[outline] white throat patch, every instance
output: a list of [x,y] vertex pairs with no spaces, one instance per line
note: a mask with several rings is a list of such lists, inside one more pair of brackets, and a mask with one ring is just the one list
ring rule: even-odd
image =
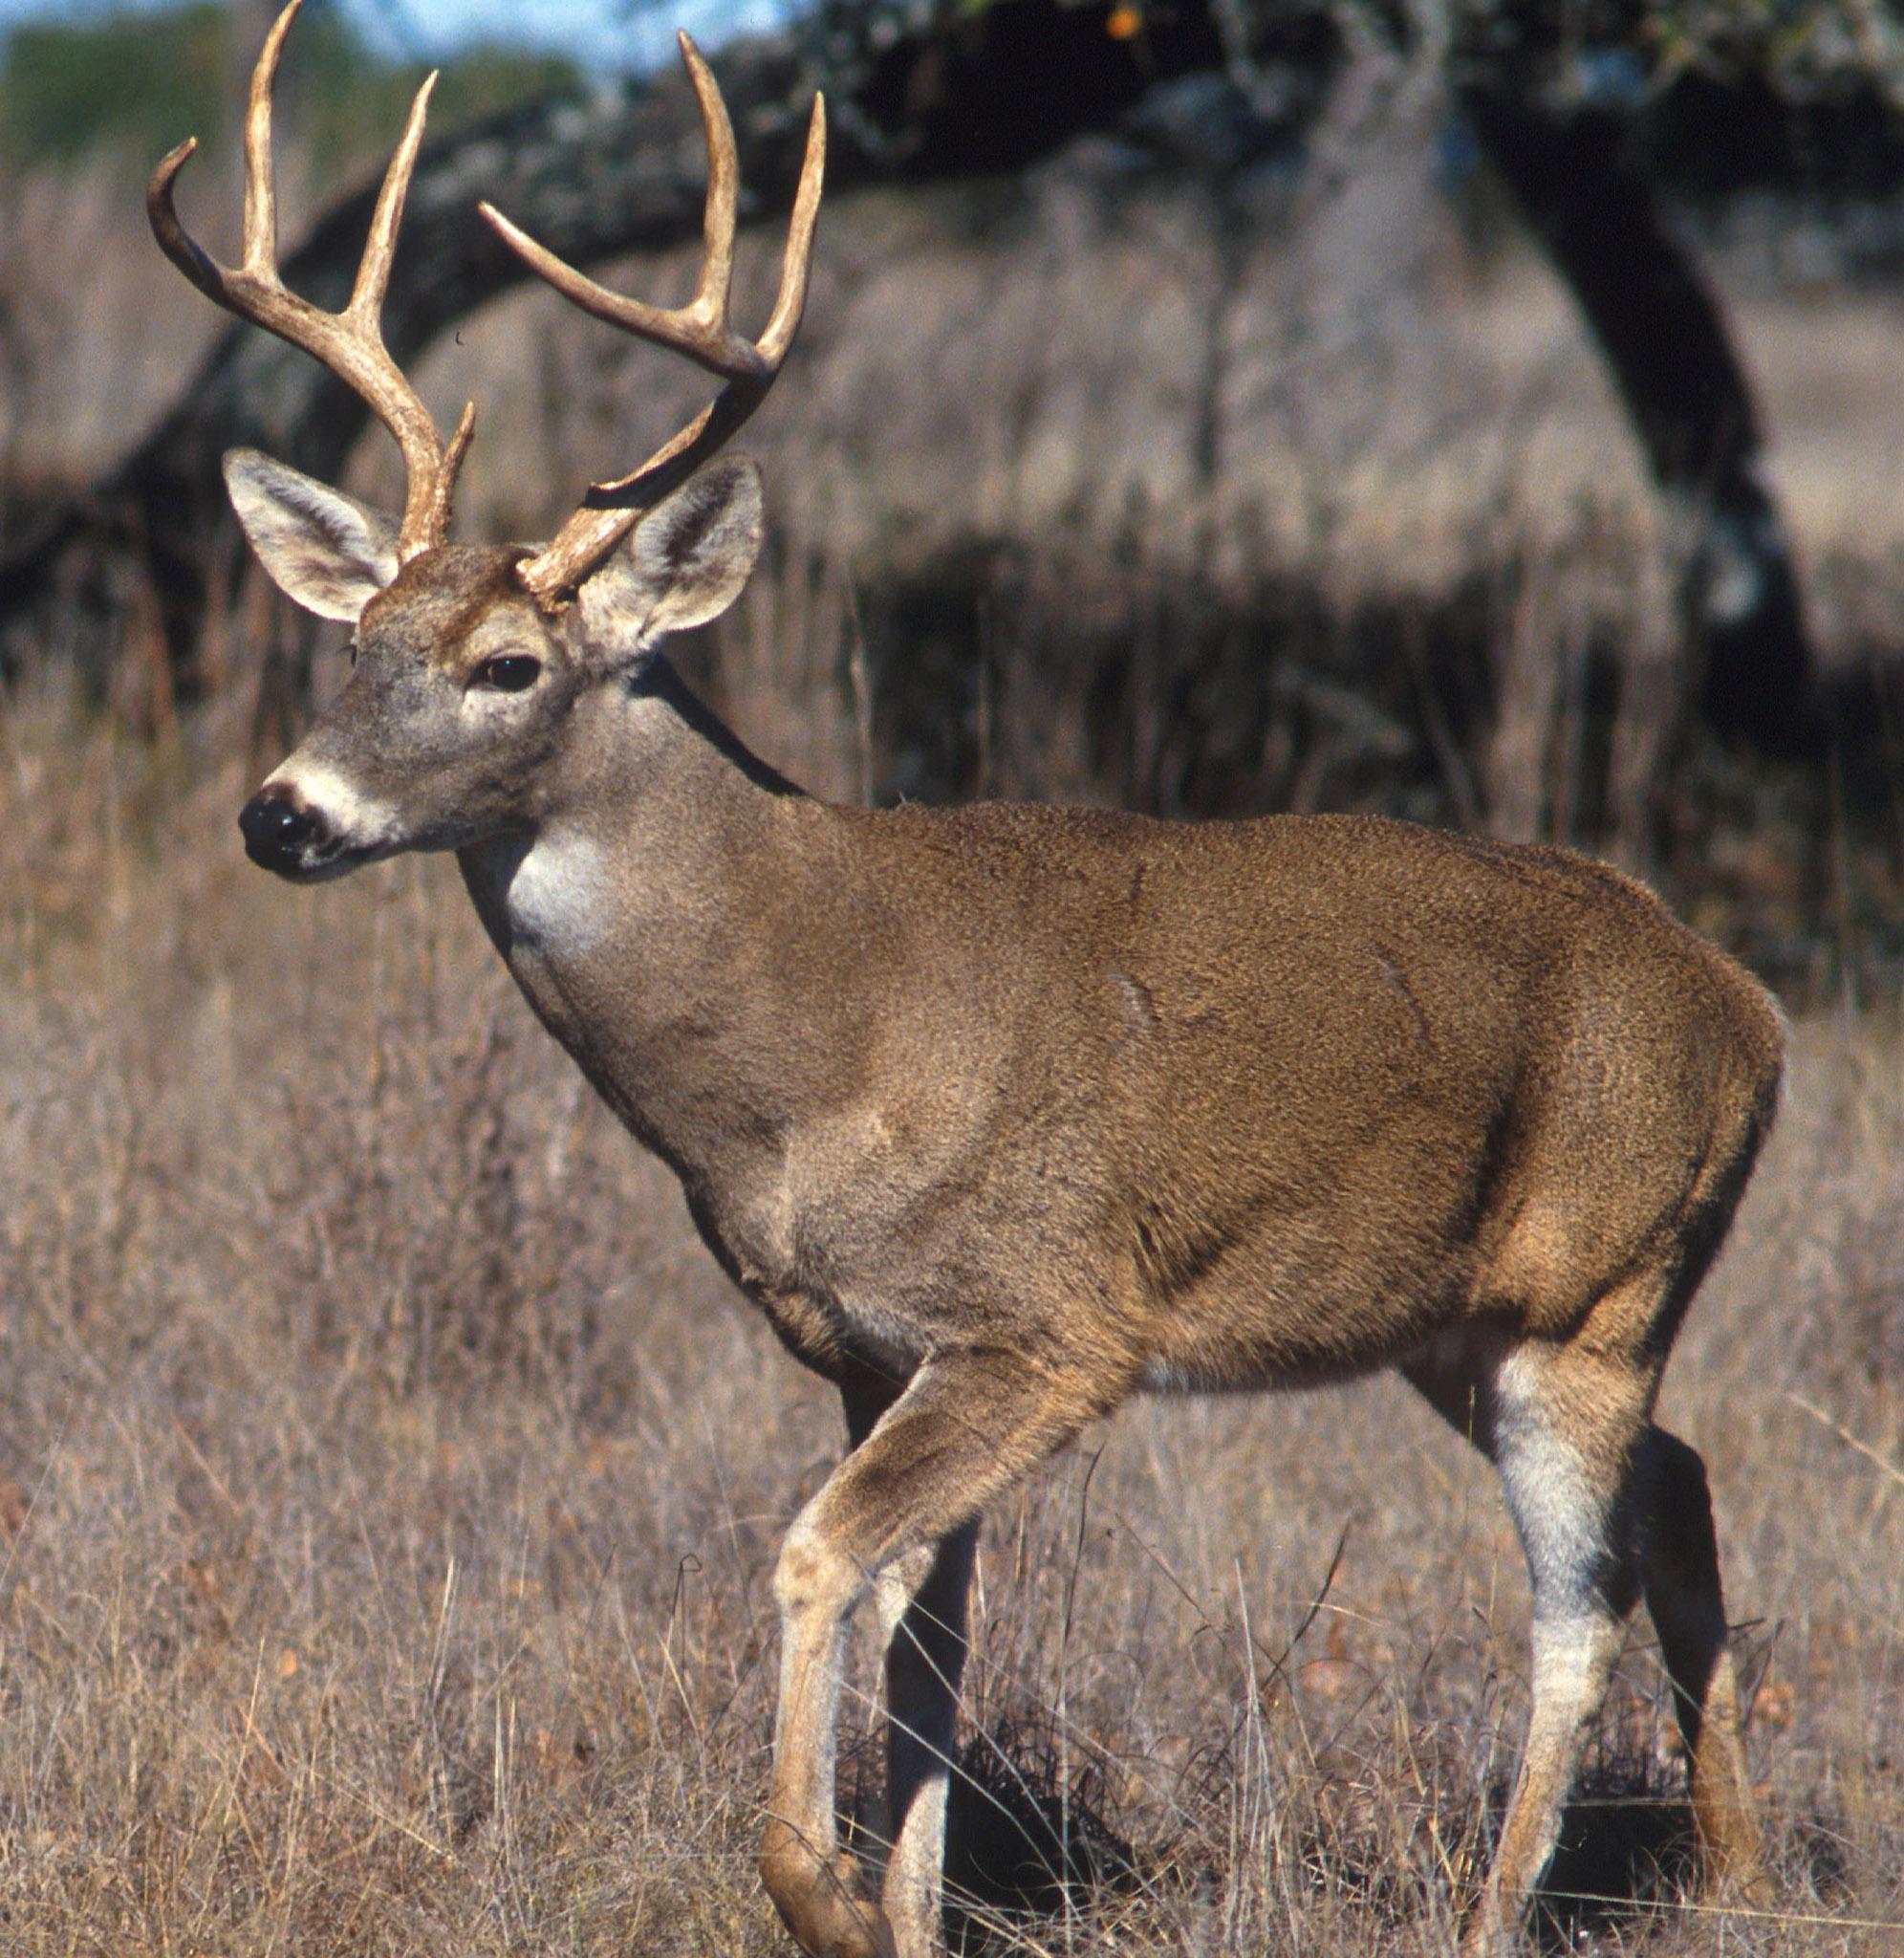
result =
[[576,831],[560,829],[541,834],[515,868],[507,888],[506,906],[511,930],[522,943],[547,954],[565,956],[587,954],[605,934],[612,911],[610,880],[605,853],[593,838]]

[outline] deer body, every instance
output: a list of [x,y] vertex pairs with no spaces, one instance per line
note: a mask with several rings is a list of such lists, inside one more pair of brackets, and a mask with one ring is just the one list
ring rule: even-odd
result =
[[[1627,878],[1565,852],[1481,843],[1374,818],[1312,817],[1191,825],[1015,805],[860,812],[810,799],[755,758],[682,685],[658,645],[726,609],[748,575],[762,533],[758,470],[715,451],[766,393],[799,324],[824,134],[817,104],[775,314],[758,343],[725,324],[736,193],[732,138],[711,76],[683,42],[710,142],[707,259],[695,300],[667,313],[595,287],[486,211],[510,249],[588,311],[689,355],[725,381],[711,406],[631,477],[602,487],[536,552],[449,543],[450,495],[472,419],[443,443],[376,327],[427,84],[385,183],[351,304],[329,315],[283,290],[272,264],[270,88],[295,0],[266,41],[247,115],[244,264],[222,268],[184,234],[171,199],[189,143],[161,163],[147,196],[161,246],[209,296],[317,354],[365,397],[400,441],[411,477],[400,521],[248,451],[226,458],[233,504],[267,570],[294,599],[354,628],[350,681],[240,816],[251,857],[288,879],[314,882],[404,849],[454,850],[481,918],[533,1009],[628,1127],[675,1169],[706,1243],[796,1356],[839,1385],[852,1450],[790,1529],[776,1568],[782,1677],[761,1870],[777,1908],[809,1958],[926,1958],[938,1948],[940,1865],[976,1526],[994,1497],[1135,1392],[1307,1385],[1393,1365],[1496,1465],[1529,1566],[1533,1614],[1530,1729],[1498,1848],[1464,1943],[1489,1958],[1515,1944],[1631,1612],[1645,1599],[1675,1697],[1707,1874],[1755,1904],[1766,1903],[1705,1474],[1697,1453],[1652,1420],[1677,1326],[1722,1238],[1775,1106],[1782,1028],[1757,985]],[[887,1620],[888,1818],[880,1896],[837,1838],[833,1757],[846,1622],[870,1589]]]
[[929,1353],[961,1343],[1093,1345],[1111,1403],[1135,1387],[1209,1389],[1305,1384],[1388,1364],[1459,1322],[1497,1315],[1542,1338],[1563,1338],[1648,1243],[1680,1229],[1704,1167],[1735,1158],[1763,1120],[1778,1051],[1777,1025],[1747,980],[1624,877],[1564,852],[1513,850],[1366,817],[1186,825],[1018,805],[866,813],[823,805],[742,767],[682,713],[682,686],[668,670],[614,701],[629,751],[580,807],[550,812],[539,829],[464,849],[464,873],[486,926],[535,1011],[629,1127],[678,1171],[709,1244],[803,1360],[834,1376],[855,1365],[905,1378]]

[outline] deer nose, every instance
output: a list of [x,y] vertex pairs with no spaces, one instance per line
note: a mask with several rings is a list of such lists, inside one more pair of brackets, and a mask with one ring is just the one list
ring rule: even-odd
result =
[[240,814],[239,824],[248,855],[258,865],[281,874],[298,868],[309,846],[320,838],[323,827],[315,816],[292,804],[282,793],[265,790],[250,799]]

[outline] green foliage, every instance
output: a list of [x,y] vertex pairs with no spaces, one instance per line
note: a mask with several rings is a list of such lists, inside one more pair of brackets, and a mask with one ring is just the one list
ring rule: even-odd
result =
[[21,24],[9,36],[0,86],[0,139],[14,157],[69,160],[105,141],[158,154],[193,129],[208,136],[226,120],[230,21],[225,10],[201,0],[164,16],[116,14],[78,26],[46,21]]
[[[20,25],[9,35],[0,75],[0,143],[11,160],[66,162],[102,148],[154,159],[189,132],[214,144],[235,132],[260,15],[203,0],[160,12],[113,12],[77,23],[38,22]],[[300,20],[278,84],[282,120],[304,135],[318,163],[353,163],[386,145],[424,71],[420,64],[392,64],[365,48],[344,16],[313,5]],[[487,46],[466,50],[445,65],[432,104],[431,128],[434,134],[529,97],[576,85],[573,64],[556,56]]]
[[[294,49],[287,54],[281,87],[296,89],[307,139],[319,167],[378,158],[386,152],[427,69],[424,64],[384,62],[367,51],[342,16],[327,11],[307,22],[300,18]],[[577,86],[574,64],[558,56],[487,45],[466,49],[444,65],[430,107],[429,129],[434,136],[532,96]]]

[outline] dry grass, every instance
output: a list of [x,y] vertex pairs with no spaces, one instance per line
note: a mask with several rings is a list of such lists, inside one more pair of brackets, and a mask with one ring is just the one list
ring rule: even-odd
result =
[[[0,1948],[12,1953],[749,1952],[784,1948],[750,1866],[769,1736],[773,1630],[765,1589],[778,1533],[838,1450],[837,1414],[714,1274],[665,1176],[621,1138],[512,995],[444,861],[400,861],[319,893],[290,891],[242,865],[230,819],[244,783],[236,700],[169,752],[121,746],[46,691],[7,706],[0,740]],[[1386,1381],[1317,1398],[1138,1405],[1032,1483],[988,1528],[968,1711],[975,1773],[957,1868],[978,1889],[1016,1858],[982,1838],[998,1806],[1052,1817],[1098,1845],[1095,1884],[1047,1885],[1042,1914],[988,1920],[1024,1951],[1439,1952],[1479,1871],[1524,1714],[1525,1577],[1489,1478],[1399,1387]],[[1903,1925],[1904,1281],[1893,1227],[1904,1195],[1904,1043],[1889,1018],[1805,1022],[1785,1121],[1668,1381],[1668,1417],[1707,1452],[1757,1701],[1752,1736],[1786,1913],[1775,1927],[1628,1904],[1556,1931],[1603,1950],[1889,1952]],[[1637,1632],[1606,1719],[1569,1886],[1670,1896],[1686,1832],[1652,1662]],[[743,617],[723,656],[821,726],[852,726],[852,704],[768,662],[761,622]]]

